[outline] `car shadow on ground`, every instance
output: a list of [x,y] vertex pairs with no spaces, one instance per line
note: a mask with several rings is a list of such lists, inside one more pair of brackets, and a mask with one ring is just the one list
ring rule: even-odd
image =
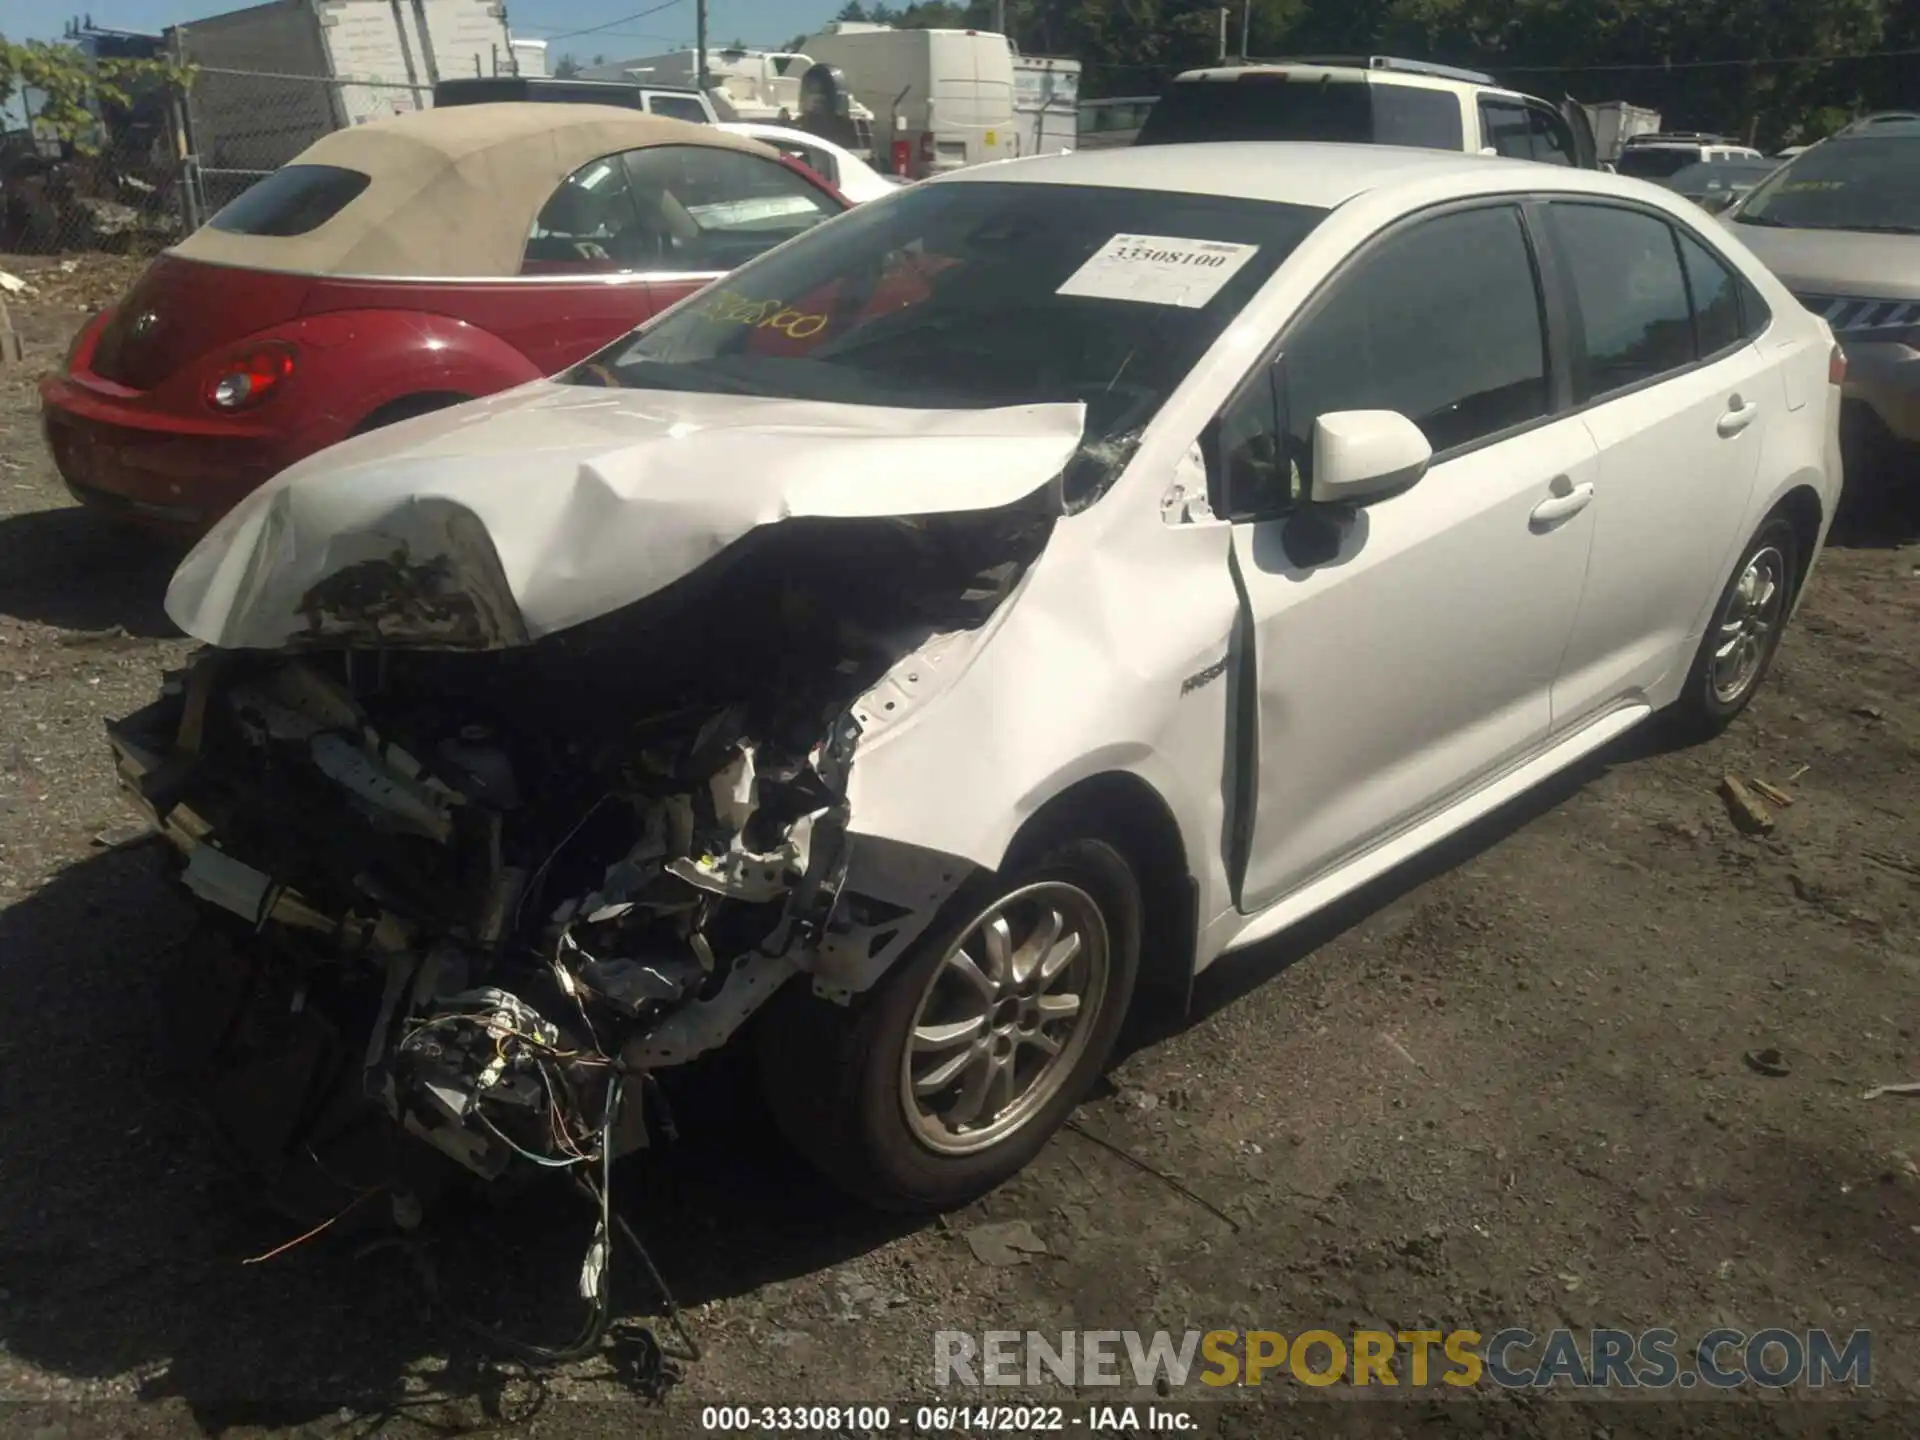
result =
[[1841,501],[1828,537],[1830,544],[1851,548],[1896,548],[1920,539],[1920,453],[1847,460]]
[[1241,999],[1441,875],[1469,863],[1562,804],[1615,767],[1684,747],[1691,742],[1656,717],[1391,871],[1271,939],[1221,958],[1196,981],[1188,1014],[1183,1017],[1170,1008],[1136,1014],[1123,1035],[1117,1059],[1160,1043]]
[[[407,1376],[428,1369],[434,1391],[483,1400],[502,1374],[483,1347],[450,1331],[451,1311],[538,1343],[560,1344],[579,1328],[577,1282],[592,1216],[561,1186],[539,1187],[506,1201],[457,1207],[426,1228],[445,1307],[431,1308],[414,1258],[391,1247],[365,1254],[367,1235],[325,1234],[254,1264],[303,1229],[266,1210],[252,1180],[215,1140],[200,1108],[205,1052],[181,1038],[203,1028],[191,1007],[203,938],[152,842],[84,859],[0,915],[0,1012],[14,1019],[0,1045],[0,1084],[11,1122],[0,1168],[0,1353],[81,1382],[135,1373],[145,1398],[186,1400],[204,1425],[305,1423],[345,1405],[374,1413],[402,1401]],[[675,1088],[679,1141],[615,1167],[615,1200],[684,1307],[743,1294],[865,1254],[920,1222],[870,1212],[827,1188],[781,1143],[758,1100],[749,1068],[726,1056]],[[657,1317],[663,1309],[644,1274],[625,1251],[614,1256],[616,1312]]]
[[172,638],[180,633],[164,613],[163,601],[170,574],[184,552],[183,546],[75,506],[0,516],[0,615],[80,633],[120,630],[138,638]]
[[[0,1178],[0,1352],[77,1381],[136,1373],[146,1396],[187,1401],[203,1425],[302,1424],[347,1405],[366,1413],[413,1405],[408,1377],[483,1408],[496,1403],[503,1376],[470,1339],[454,1336],[404,1253],[363,1247],[335,1230],[253,1264],[300,1229],[268,1213],[199,1118],[199,1058],[188,1045],[199,931],[152,843],[89,857],[0,914],[0,1012],[14,1019],[0,1045],[0,1087],[13,1120]],[[753,1295],[866,1254],[925,1222],[871,1212],[829,1189],[778,1140],[743,1055],[722,1054],[674,1086],[678,1140],[616,1168],[616,1199],[683,1307]],[[431,1244],[445,1300],[477,1319],[552,1344],[577,1325],[572,1295],[591,1221],[582,1207],[552,1187],[450,1216]],[[1227,1006],[1439,873],[1472,859],[1614,767],[1672,746],[1661,727],[1648,725],[1281,938],[1220,963],[1199,984],[1192,1015],[1134,1027],[1122,1054],[1153,1044]],[[626,1253],[615,1257],[616,1309],[625,1316],[658,1316],[661,1303]],[[778,1291],[762,1301],[778,1318]]]

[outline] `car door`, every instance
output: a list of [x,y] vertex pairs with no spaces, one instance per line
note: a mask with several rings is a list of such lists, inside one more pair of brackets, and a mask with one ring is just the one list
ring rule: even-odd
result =
[[572,173],[546,200],[529,229],[518,280],[490,287],[480,322],[521,351],[544,372],[551,373],[578,360],[647,318],[655,307],[647,283],[624,244],[638,220],[620,154],[595,158]]
[[1592,556],[1579,614],[1553,695],[1556,726],[1654,689],[1673,667],[1690,664],[1697,627],[1725,581],[1756,480],[1766,426],[1787,399],[1773,361],[1751,343],[1736,275],[1700,236],[1654,212],[1613,203],[1557,200],[1545,208],[1545,226],[1566,282],[1575,397],[1599,453]]
[[1526,160],[1533,158],[1533,129],[1525,103],[1496,96],[1483,96],[1479,102],[1482,153],[1489,151],[1502,157]]
[[[1584,501],[1591,492],[1596,447],[1581,420],[1562,413],[1561,380],[1550,363],[1542,292],[1520,208],[1500,202],[1428,214],[1382,235],[1349,262],[1283,335],[1273,369],[1252,378],[1216,423],[1213,445],[1252,648],[1248,735],[1235,861],[1242,910],[1257,910],[1546,741],[1551,683],[1575,617],[1592,525]],[[1429,470],[1410,489],[1347,514],[1310,502],[1312,433],[1317,415],[1358,409],[1394,409],[1419,423],[1436,452]]]

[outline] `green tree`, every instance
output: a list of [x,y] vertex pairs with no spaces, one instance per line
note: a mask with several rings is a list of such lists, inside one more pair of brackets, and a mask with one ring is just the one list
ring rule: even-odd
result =
[[552,73],[556,78],[569,79],[577,77],[583,68],[579,60],[570,53],[563,53],[552,67]]
[[36,93],[34,118],[83,151],[92,150],[97,112],[130,106],[137,91],[149,85],[162,84],[183,87],[191,82],[191,68],[157,60],[116,59],[92,60],[73,46],[36,41],[13,42],[0,35],[0,105],[29,90]]

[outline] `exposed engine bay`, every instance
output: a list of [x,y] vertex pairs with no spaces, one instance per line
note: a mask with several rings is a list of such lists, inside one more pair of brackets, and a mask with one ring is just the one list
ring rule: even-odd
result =
[[276,979],[283,1004],[325,1010],[353,1059],[355,1089],[409,1135],[483,1179],[530,1167],[595,1173],[612,1157],[648,1144],[651,1073],[721,1045],[790,977],[810,971],[825,937],[908,934],[928,919],[849,892],[848,778],[860,752],[862,698],[906,658],[989,620],[1045,545],[1052,515],[1038,505],[917,520],[794,521],[758,530],[667,590],[631,607],[520,648],[483,652],[325,647],[275,653],[203,650],[154,705],[109,726],[123,779],[180,856],[182,881]]

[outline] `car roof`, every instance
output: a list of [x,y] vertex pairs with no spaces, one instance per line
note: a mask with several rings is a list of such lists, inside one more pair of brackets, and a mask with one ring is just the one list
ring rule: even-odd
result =
[[1909,112],[1888,112],[1882,114],[1866,116],[1849,124],[1829,137],[1829,141],[1846,141],[1881,137],[1912,138],[1920,135],[1920,114]]
[[1330,209],[1369,191],[1434,181],[1490,182],[1483,187],[1493,191],[1545,188],[1643,196],[1642,184],[1600,172],[1449,151],[1365,144],[1271,141],[1237,141],[1126,147],[1040,156],[976,166],[931,178],[922,184],[1007,182],[1120,188],[1233,197]]
[[1370,81],[1377,77],[1396,83],[1425,81],[1434,88],[1503,90],[1494,77],[1484,72],[1445,65],[1380,57],[1303,56],[1294,58],[1260,62],[1248,61],[1190,69],[1177,74],[1175,83],[1205,81],[1234,81],[1250,75],[1307,73],[1359,75]]
[[493,277],[517,273],[529,229],[538,213],[566,177],[596,158],[618,152],[670,144],[739,150],[771,158],[773,151],[747,137],[615,106],[513,102],[428,109],[327,134],[294,158],[291,164],[341,167],[371,177],[364,191],[313,230],[294,236],[241,235],[203,226],[170,252],[188,260],[307,274],[397,277]]
[[714,127],[730,133],[755,137],[762,137],[775,142],[813,146],[841,156],[851,156],[851,152],[834,142],[805,130],[773,123],[750,121],[721,121]]

